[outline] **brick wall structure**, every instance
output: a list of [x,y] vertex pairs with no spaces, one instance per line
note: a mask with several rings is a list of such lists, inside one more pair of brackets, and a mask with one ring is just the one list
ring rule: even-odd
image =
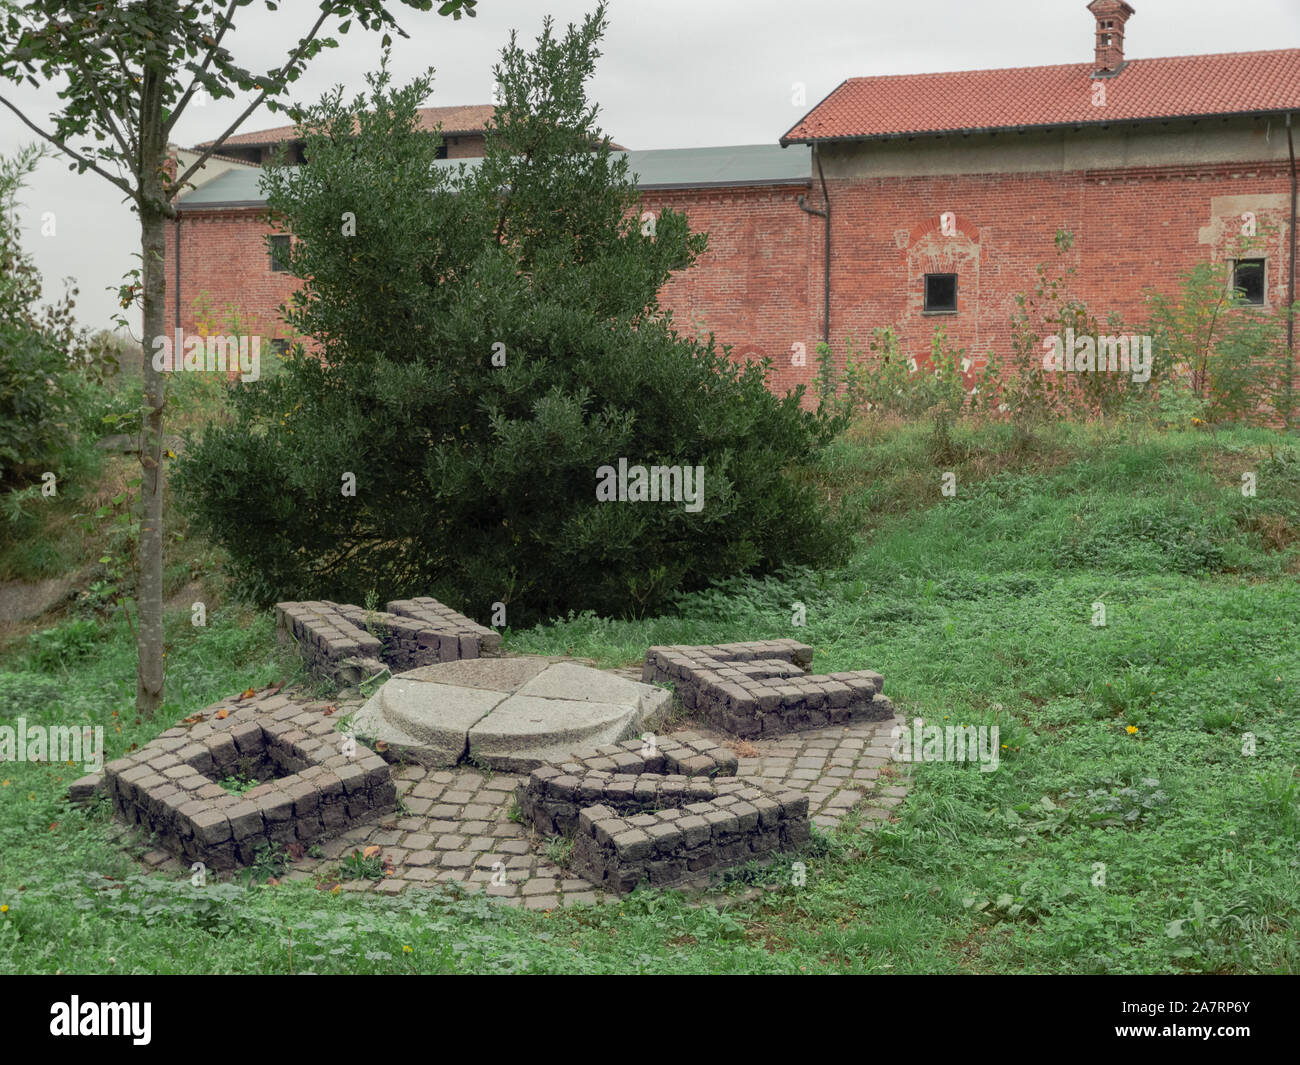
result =
[[[1259,161],[1047,172],[827,178],[832,210],[831,339],[838,358],[848,333],[865,349],[875,326],[893,326],[905,351],[924,363],[937,325],[972,358],[971,381],[991,352],[997,360],[1011,355],[1011,317],[1018,293],[1032,291],[1040,262],[1057,272],[1073,266],[1072,290],[1103,323],[1110,312],[1120,316],[1134,333],[1145,320],[1145,291],[1175,292],[1178,275],[1202,262],[1229,259],[1245,212],[1257,218],[1256,256],[1267,261],[1266,308],[1284,306],[1288,287],[1289,170],[1285,162]],[[683,334],[711,332],[739,358],[772,356],[771,388],[780,393],[814,380],[817,344],[823,337],[824,222],[800,209],[798,188],[649,190],[642,200],[646,211],[671,207],[687,214],[693,230],[709,232],[709,248],[692,269],[672,277],[660,294]],[[267,348],[270,338],[289,336],[276,311],[298,285],[288,273],[272,273],[264,237],[272,231],[258,207],[184,211],[179,225],[182,264],[179,326],[191,333],[202,327],[195,300],[204,295],[218,315],[209,328],[220,332],[220,311],[232,304]],[[929,314],[922,309],[925,273],[958,275],[958,312]],[[174,304],[175,225],[168,226],[168,333],[177,325]],[[1074,233],[1073,249],[1059,257],[1053,241],[1058,228]],[[820,209],[824,203],[819,184],[812,184],[808,203]],[[943,234],[943,213],[955,214],[955,234]],[[802,366],[794,362],[798,344],[807,355]]]

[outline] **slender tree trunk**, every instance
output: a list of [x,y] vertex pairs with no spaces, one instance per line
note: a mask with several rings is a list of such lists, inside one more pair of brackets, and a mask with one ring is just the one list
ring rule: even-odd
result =
[[153,339],[164,334],[165,283],[163,274],[164,218],[158,212],[142,206],[141,215],[143,262],[143,369],[145,417],[140,451],[141,475],[137,597],[137,646],[138,654],[137,713],[150,717],[161,705],[163,697],[162,564],[162,508],[163,474],[161,459],[165,379],[153,368]]
[[[163,491],[162,438],[166,379],[153,365],[154,339],[165,334],[165,286],[164,265],[167,198],[164,187],[166,156],[159,105],[159,75],[147,69],[141,99],[142,113],[139,211],[142,237],[143,381],[145,415],[140,454],[142,479],[140,497],[139,569],[137,587],[137,713],[148,718],[162,705],[164,690],[162,607],[162,565],[163,561],[162,496]],[[182,353],[173,351],[174,360]]]

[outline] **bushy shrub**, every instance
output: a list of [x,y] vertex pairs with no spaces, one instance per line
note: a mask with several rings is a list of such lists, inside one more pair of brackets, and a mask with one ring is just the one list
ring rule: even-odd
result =
[[[897,333],[890,327],[874,328],[868,354],[856,345],[851,334],[846,338],[843,371],[838,368],[831,347],[824,342],[818,344],[818,368],[813,387],[824,408],[837,415],[851,417],[874,411],[916,417],[931,412],[949,417],[983,409],[997,396],[997,363],[990,350],[984,368],[976,374],[966,349],[953,347],[942,327],[934,329],[928,361],[920,361],[903,353]],[[968,374],[975,382],[968,389]]]
[[54,304],[41,307],[41,280],[39,271],[21,245],[15,213],[18,194],[42,157],[40,149],[28,148],[0,160],[0,489],[18,490],[39,482],[44,471],[65,475],[88,409],[90,384],[84,371],[91,365],[91,352],[74,322],[75,288]]
[[[416,129],[416,109],[430,88],[428,77],[390,92],[386,67],[371,79],[370,97],[346,102],[336,92],[305,113],[307,166],[271,170],[268,203],[293,238],[288,267],[305,282],[286,314],[297,335],[314,337],[316,350],[295,349],[276,378],[233,387],[233,423],[211,426],[186,452],[175,480],[199,527],[227,547],[239,593],[255,601],[323,597],[362,602],[365,595],[434,594],[485,620],[494,601],[509,604],[509,624],[579,610],[632,615],[660,607],[678,590],[702,587],[715,577],[791,564],[827,562],[843,555],[850,537],[824,515],[824,499],[796,469],[830,438],[833,422],[765,389],[765,365],[737,366],[707,342],[678,336],[655,295],[672,271],[688,268],[706,245],[679,214],[665,210],[643,233],[637,191],[624,159],[611,152],[585,94],[604,20],[600,12],[560,37],[547,25],[531,55],[511,41],[497,70],[502,97],[478,168],[437,163],[437,139]],[[597,501],[597,469],[637,464],[704,468],[703,504]],[[342,492],[347,474],[355,475],[356,496]]]
[[1171,295],[1152,291],[1147,298],[1160,387],[1168,387],[1173,396],[1190,395],[1196,418],[1211,423],[1239,422],[1256,423],[1275,417],[1283,422],[1290,419],[1285,332],[1286,306],[1269,311],[1252,307],[1224,283],[1224,265],[1205,263],[1180,275],[1178,290]]

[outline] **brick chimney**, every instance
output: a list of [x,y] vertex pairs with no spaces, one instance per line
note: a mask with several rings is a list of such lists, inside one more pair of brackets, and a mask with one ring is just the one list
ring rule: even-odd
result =
[[1092,0],[1087,6],[1096,18],[1095,74],[1116,74],[1124,64],[1124,53],[1123,44],[1125,22],[1135,13],[1135,9],[1123,0]]

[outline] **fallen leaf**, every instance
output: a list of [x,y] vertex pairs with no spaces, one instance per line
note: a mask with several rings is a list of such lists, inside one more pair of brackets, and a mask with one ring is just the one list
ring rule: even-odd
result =
[[324,716],[329,716],[335,713],[338,709],[337,705],[333,704],[329,704],[324,707],[322,712]]
[[255,689],[250,687],[243,691],[239,697],[239,700],[245,700],[254,697],[257,693]]
[[375,746],[375,750],[380,752],[384,751],[388,749],[388,742],[380,740],[382,741],[376,741]]
[[291,860],[295,861],[299,861],[304,858],[306,851],[305,845],[297,841],[286,844],[286,850]]
[[58,822],[51,822],[48,829],[52,831],[58,828]]
[[278,886],[280,883],[279,879],[274,877],[268,877],[266,883],[270,886]]
[[216,713],[215,718],[218,720],[222,720],[227,717],[229,712],[227,708],[222,708]]
[[363,852],[363,857],[367,859],[371,858],[379,854],[382,849],[379,845],[370,845],[365,848]]
[[196,724],[205,720],[205,715],[202,713],[198,713],[185,718],[184,718],[182,723],[189,724]]

